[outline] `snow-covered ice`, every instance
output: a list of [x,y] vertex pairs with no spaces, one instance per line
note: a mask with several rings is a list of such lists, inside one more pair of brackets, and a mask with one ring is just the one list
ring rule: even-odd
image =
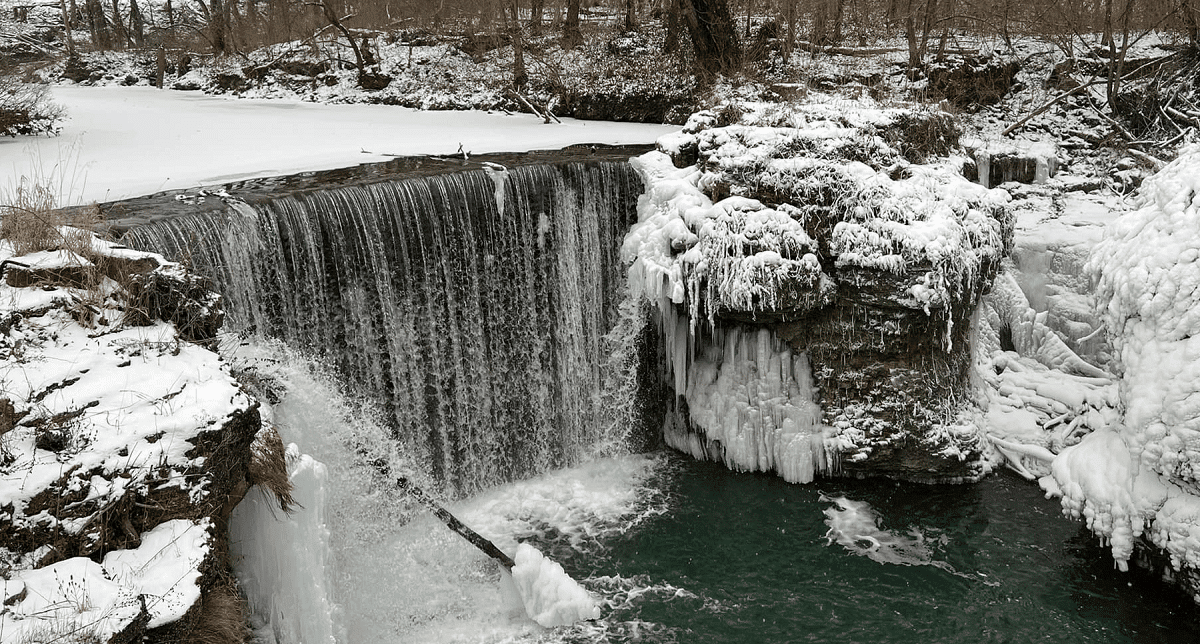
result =
[[47,177],[59,192],[60,205],[116,200],[170,190],[384,161],[396,155],[453,155],[461,148],[469,153],[510,152],[559,148],[578,143],[620,144],[649,143],[674,126],[584,121],[564,118],[562,124],[546,124],[533,115],[445,111],[422,111],[383,105],[326,105],[292,100],[240,99],[142,87],[55,87],[54,98],[67,109],[68,118],[59,137],[0,138],[0,170],[13,176]]
[[1062,495],[1065,512],[1084,518],[1095,533],[1110,542],[1117,565],[1125,568],[1140,535],[1168,553],[1175,568],[1185,563],[1194,567],[1200,560],[1200,368],[1200,249],[1200,145],[1183,149],[1175,160],[1143,184],[1136,207],[1120,216],[1097,246],[1087,267],[1095,281],[1098,309],[1122,371],[1118,387],[1124,414],[1120,421],[1063,451],[1054,461],[1052,473],[1041,481],[1049,492]]

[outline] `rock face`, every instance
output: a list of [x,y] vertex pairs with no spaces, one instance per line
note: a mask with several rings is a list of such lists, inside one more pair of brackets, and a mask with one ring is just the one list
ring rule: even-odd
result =
[[219,300],[196,279],[160,257],[95,240],[90,251],[47,251],[11,258],[11,247],[0,241],[6,283],[0,286],[0,360],[5,366],[0,388],[0,559],[6,608],[0,620],[6,641],[33,641],[54,629],[86,628],[96,642],[189,641],[219,622],[239,634],[241,615],[230,578],[226,533],[228,515],[246,490],[252,442],[260,428],[258,404],[244,394],[217,355],[189,340],[212,340],[220,319]]
[[[956,144],[954,133],[940,114],[804,106],[738,114],[737,123],[715,111],[694,115],[682,133],[660,138],[659,151],[637,159],[649,186],[640,222],[625,241],[632,285],[662,312],[677,391],[690,415],[667,430],[668,442],[699,456],[722,460],[736,469],[777,471],[790,480],[809,480],[822,470],[927,481],[970,480],[987,470],[969,396],[971,317],[1012,244],[1012,220],[1003,205],[1007,195],[965,181],[950,160],[935,160]],[[761,381],[745,406],[730,394],[735,370]],[[750,330],[771,336],[738,350]],[[930,134],[924,147],[913,143],[916,128]],[[797,469],[795,459],[812,461]]]

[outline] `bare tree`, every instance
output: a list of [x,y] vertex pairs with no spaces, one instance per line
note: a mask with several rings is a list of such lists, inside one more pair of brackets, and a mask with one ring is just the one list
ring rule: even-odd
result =
[[723,74],[729,75],[741,70],[742,62],[742,52],[727,0],[681,0],[682,15],[688,28],[696,58],[697,66],[703,81]]

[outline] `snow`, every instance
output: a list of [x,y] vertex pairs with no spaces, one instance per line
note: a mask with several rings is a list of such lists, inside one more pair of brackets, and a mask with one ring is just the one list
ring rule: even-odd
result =
[[105,641],[122,630],[146,610],[150,617],[149,627],[156,627],[181,618],[200,596],[197,565],[207,556],[212,529],[207,518],[198,523],[180,519],[166,522],[142,534],[142,544],[137,549],[110,551],[100,564],[83,557],[76,557],[37,569],[16,571],[0,583],[0,597],[5,598],[6,609],[0,613],[0,637],[7,642],[64,641]]
[[[659,150],[634,159],[649,189],[639,204],[639,221],[626,238],[622,258],[633,263],[629,278],[636,293],[654,302],[686,303],[694,325],[700,318],[701,299],[710,325],[719,311],[770,312],[781,306],[782,293],[809,293],[801,306],[820,308],[832,297],[833,281],[816,259],[816,245],[804,226],[823,221],[834,225],[829,245],[836,266],[881,269],[901,274],[914,266],[928,264],[933,268],[916,277],[908,295],[913,304],[926,310],[949,303],[964,277],[978,272],[986,262],[997,260],[1004,247],[1001,226],[996,217],[1009,197],[1004,191],[987,189],[964,179],[949,163],[918,165],[902,163],[899,154],[872,131],[891,125],[902,111],[813,104],[743,117],[743,123],[758,120],[788,122],[790,127],[739,124],[700,130],[716,121],[702,113],[690,119],[684,130],[659,139]],[[698,165],[676,169],[668,153],[695,146],[701,156]],[[781,205],[770,207],[746,195],[764,193],[777,195]],[[909,178],[893,180],[888,172],[903,167]],[[883,168],[866,165],[857,158],[868,158]]]
[[[18,289],[0,282],[0,319],[7,321],[0,335],[0,353],[5,359],[0,388],[20,423],[5,432],[0,450],[0,517],[15,534],[61,534],[66,545],[94,543],[103,536],[101,516],[136,493],[140,499],[167,487],[179,487],[193,504],[209,496],[208,477],[198,475],[206,457],[189,455],[203,433],[219,431],[234,414],[245,412],[252,405],[214,352],[180,340],[172,323],[158,321],[145,326],[126,325],[116,283],[105,276],[91,289],[49,285]],[[45,546],[29,554],[0,549],[0,566],[10,571],[3,597],[11,598],[27,585],[28,593],[0,618],[3,641],[34,641],[39,637],[67,636],[104,641],[146,610],[149,629],[180,619],[199,599],[199,565],[208,555],[212,529],[208,521],[168,520],[142,533],[138,549],[109,551],[99,563],[78,556],[37,569],[41,562],[62,557]],[[42,268],[90,265],[87,260],[66,251],[45,251],[14,258],[11,243],[0,241],[0,260]],[[95,238],[91,245],[95,255],[130,258],[169,273],[179,269],[159,256],[121,248]],[[67,499],[52,510],[45,508],[47,495]]]
[[578,621],[600,618],[600,609],[594,598],[563,570],[562,566],[548,559],[536,548],[526,543],[518,545],[514,560],[516,564],[510,572],[524,603],[526,613],[540,625],[546,627],[566,626]]
[[669,126],[582,121],[564,118],[562,124],[547,125],[534,116],[492,114],[481,112],[425,112],[383,105],[324,105],[293,100],[235,99],[144,87],[82,87],[54,86],[54,99],[68,110],[68,119],[59,137],[0,139],[0,169],[14,176],[45,177],[59,193],[59,206],[122,199],[159,192],[387,160],[396,155],[454,155],[459,148],[472,154],[558,148],[577,143],[623,144],[646,143],[675,128]]
[[1111,544],[1114,561],[1125,570],[1139,536],[1168,552],[1173,566],[1195,566],[1200,557],[1200,369],[1200,266],[1195,241],[1200,238],[1200,147],[1184,148],[1176,159],[1144,183],[1136,205],[1111,225],[1086,266],[1096,284],[1098,310],[1122,371],[1118,394],[1125,413],[1060,453],[1041,482],[1048,493],[1061,495],[1065,513],[1086,519],[1089,529]]
[[[86,488],[88,498],[120,498],[128,486],[147,487],[152,480],[165,479],[159,486],[179,484],[196,497],[206,494],[204,487],[185,482],[184,472],[200,463],[186,455],[193,445],[187,441],[202,432],[217,429],[232,413],[250,407],[250,401],[211,351],[176,339],[173,325],[163,322],[139,327],[118,324],[124,314],[100,297],[97,329],[82,326],[62,307],[44,308],[50,302],[67,303],[96,300],[96,296],[72,287],[16,288],[0,283],[0,317],[20,313],[10,332],[0,336],[0,350],[15,356],[0,379],[0,387],[14,404],[16,413],[29,412],[24,422],[5,435],[5,449],[14,455],[3,471],[23,473],[20,477],[0,476],[0,505],[14,524],[41,523],[52,529],[55,519],[47,514],[28,517],[23,512],[31,499],[71,470],[87,476],[76,483]],[[38,431],[31,421],[50,418],[65,411],[78,413],[70,425],[71,445],[58,453],[35,447]],[[132,472],[133,478],[94,476],[89,473],[110,474]],[[0,260],[6,259],[7,244],[0,244]],[[80,525],[62,525],[69,532],[79,531]]]

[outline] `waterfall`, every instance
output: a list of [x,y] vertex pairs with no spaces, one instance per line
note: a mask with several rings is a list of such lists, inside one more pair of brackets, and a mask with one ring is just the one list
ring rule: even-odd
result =
[[397,445],[447,488],[462,494],[578,461],[593,444],[619,444],[630,424],[612,421],[612,405],[602,401],[607,332],[616,324],[625,285],[618,252],[623,234],[636,218],[636,201],[643,188],[636,172],[624,162],[575,162],[521,167],[498,172],[490,169],[309,191],[242,202],[233,199],[221,213],[176,217],[133,229],[123,238],[127,244],[189,261],[196,270],[211,277],[226,298],[227,328],[281,339],[291,347],[319,356],[334,367],[353,394],[370,400],[383,410]]

